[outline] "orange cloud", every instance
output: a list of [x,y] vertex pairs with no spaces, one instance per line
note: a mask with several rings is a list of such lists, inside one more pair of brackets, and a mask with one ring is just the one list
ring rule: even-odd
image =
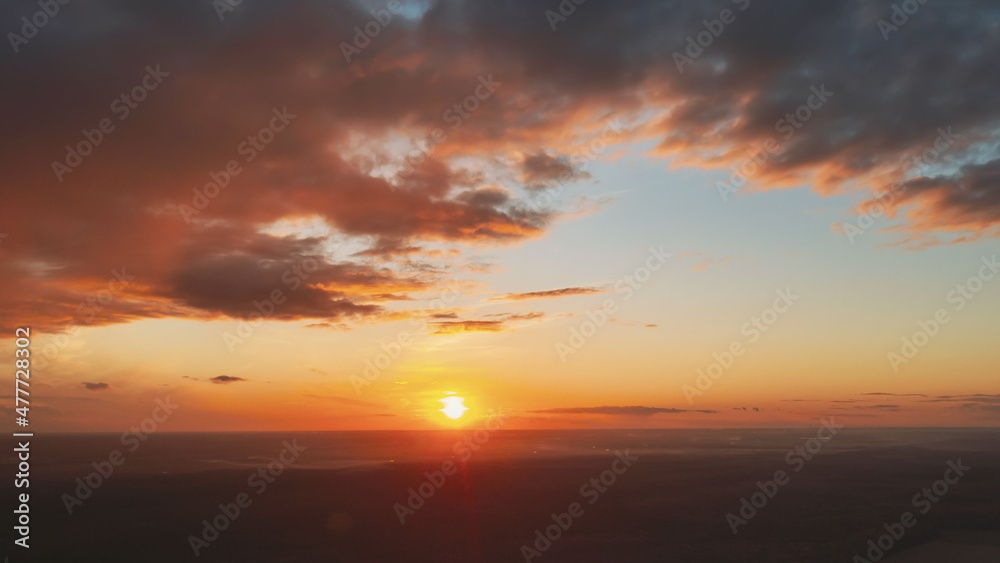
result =
[[493,297],[489,299],[490,301],[509,300],[519,301],[522,300],[545,299],[581,295],[589,295],[602,293],[606,291],[600,289],[588,287],[572,287],[570,288],[531,292],[506,294]]

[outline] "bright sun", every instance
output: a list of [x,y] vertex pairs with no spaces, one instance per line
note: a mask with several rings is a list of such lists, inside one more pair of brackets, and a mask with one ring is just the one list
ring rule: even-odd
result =
[[464,398],[456,396],[450,396],[438,400],[445,405],[442,409],[439,409],[444,415],[451,419],[456,420],[462,417],[467,409],[464,405]]

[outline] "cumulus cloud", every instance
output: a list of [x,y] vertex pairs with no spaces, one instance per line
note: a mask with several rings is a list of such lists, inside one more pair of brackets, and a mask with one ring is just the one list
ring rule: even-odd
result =
[[[384,300],[439,283],[449,269],[427,263],[438,244],[465,248],[516,243],[544,235],[561,212],[529,206],[526,193],[585,174],[569,156],[596,139],[611,115],[622,125],[620,140],[650,144],[650,155],[673,165],[732,170],[774,138],[782,150],[761,160],[746,180],[732,179],[741,192],[808,186],[824,195],[857,191],[865,202],[895,186],[900,195],[885,202],[897,241],[913,246],[996,236],[1000,218],[997,142],[1000,75],[995,59],[998,42],[988,0],[928,3],[886,42],[875,23],[891,11],[891,2],[755,2],[681,73],[671,57],[729,1],[588,3],[554,34],[535,1],[437,0],[386,29],[349,65],[336,46],[370,17],[361,3],[305,1],[275,9],[248,4],[220,27],[210,4],[98,0],[90,10],[67,10],[42,39],[0,58],[6,84],[4,154],[11,154],[0,191],[19,205],[0,208],[4,231],[0,305],[13,318],[32,317],[42,330],[161,317],[209,318],[246,315],[274,289],[288,289],[281,275],[307,258],[319,267],[271,318],[344,322],[382,319]],[[308,216],[362,249],[336,260],[323,237],[268,234],[267,225]],[[60,182],[51,167],[106,116],[116,128]],[[169,74],[125,120],[109,104],[142,80],[147,64]],[[80,319],[79,306],[124,266],[137,278],[103,309]],[[296,117],[249,161],[239,143],[268,125],[276,109]],[[241,168],[194,216],[181,213],[232,160]],[[444,112],[485,84],[493,93],[453,129]],[[795,116],[817,91],[829,91],[820,108]],[[22,16],[16,4],[5,4],[0,11],[11,22]],[[406,260],[406,268],[380,264],[389,257]],[[921,160],[931,148],[941,153],[929,166]],[[447,133],[440,142],[425,142],[437,128]]]

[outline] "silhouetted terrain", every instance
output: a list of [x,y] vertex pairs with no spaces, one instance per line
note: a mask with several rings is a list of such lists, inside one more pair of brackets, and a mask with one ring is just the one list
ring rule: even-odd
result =
[[[13,551],[10,561],[179,562],[525,561],[521,549],[575,501],[584,511],[536,561],[846,562],[865,553],[868,541],[884,533],[883,524],[898,522],[903,511],[914,512],[916,523],[889,552],[890,561],[975,561],[973,553],[992,558],[1000,548],[1000,432],[989,430],[843,430],[795,473],[785,454],[816,434],[809,430],[618,431],[501,431],[463,463],[449,450],[459,433],[347,433],[154,435],[68,516],[62,497],[117,445],[115,436],[36,436],[37,473],[33,474],[31,557]],[[188,537],[202,534],[202,521],[219,515],[219,504],[233,503],[239,493],[248,493],[252,503],[195,558]],[[725,518],[780,469],[790,478],[734,535]],[[407,503],[408,489],[418,487],[449,458],[457,470],[401,525],[393,505]],[[306,450],[258,495],[247,476],[277,456],[283,440],[295,440]],[[950,460],[959,460],[971,468],[923,515],[913,506],[913,496],[943,477]],[[623,471],[603,493],[582,494],[581,486],[614,466]],[[628,468],[613,462],[626,448],[635,459]],[[401,459],[377,461],[394,449]],[[2,494],[13,498],[9,483]]]

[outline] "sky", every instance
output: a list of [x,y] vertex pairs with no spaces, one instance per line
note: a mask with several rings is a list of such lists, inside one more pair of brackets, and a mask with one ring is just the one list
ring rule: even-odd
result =
[[[32,2],[9,2],[0,10],[11,48],[3,53],[5,131],[0,239],[0,354],[13,359],[15,328],[30,327],[32,430],[121,432],[149,417],[160,399],[180,406],[161,426],[168,431],[371,430],[473,427],[500,410],[508,428],[708,428],[809,426],[825,416],[856,426],[997,426],[1000,421],[998,322],[1000,205],[998,7],[987,1],[933,3],[845,2],[482,2],[450,0],[415,2],[131,2],[108,0],[63,6],[43,19]],[[461,396],[468,411],[456,421],[438,412],[446,396]],[[14,419],[13,394],[4,394],[3,417]]]

